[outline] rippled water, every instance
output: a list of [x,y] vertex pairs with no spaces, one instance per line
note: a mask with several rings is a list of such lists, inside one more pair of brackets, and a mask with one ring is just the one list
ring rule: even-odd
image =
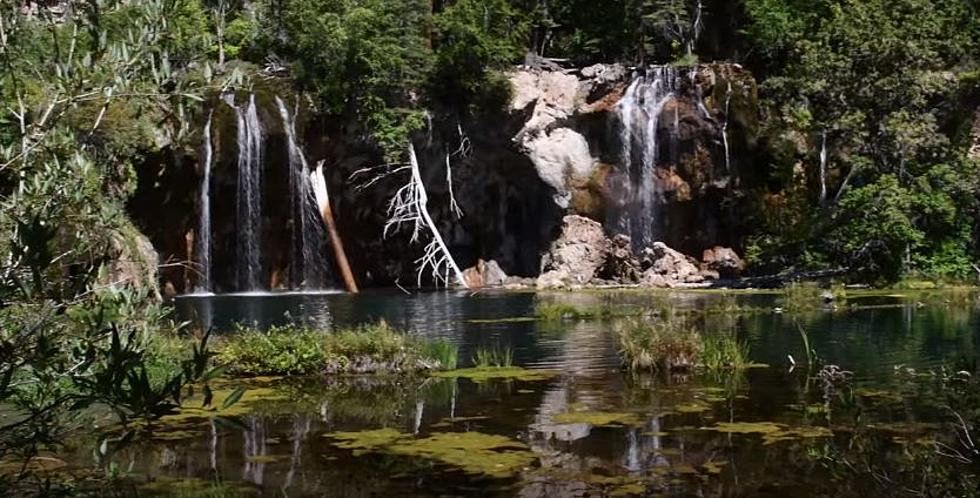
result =
[[[772,311],[779,304],[772,294],[744,294],[737,302],[756,311],[747,314],[705,313],[697,324],[708,332],[731,331],[748,344],[752,361],[769,365],[736,375],[630,375],[620,371],[611,320],[549,322],[512,319],[533,316],[539,303],[560,301],[585,306],[610,304],[635,308],[711,308],[731,297],[705,293],[656,294],[626,293],[541,294],[525,293],[442,293],[422,294],[224,296],[183,298],[175,304],[181,317],[206,328],[229,333],[238,322],[267,326],[296,320],[327,328],[382,319],[420,335],[448,338],[459,345],[463,364],[481,346],[514,348],[516,364],[557,373],[547,380],[474,382],[463,379],[418,378],[296,379],[251,381],[251,391],[224,419],[190,416],[169,420],[157,439],[128,449],[119,458],[150,483],[143,490],[190,496],[218,495],[214,482],[222,482],[221,495],[304,496],[648,496],[652,495],[891,496],[917,480],[918,467],[902,458],[928,447],[950,415],[936,407],[933,371],[976,360],[980,315],[974,306],[919,305],[916,299],[882,296],[861,300],[866,308],[789,315]],[[806,358],[800,330],[805,330],[822,364],[833,364],[853,373],[849,384],[836,386],[791,361]],[[420,446],[448,433],[498,436],[514,445],[494,448],[438,446],[438,450]],[[952,472],[966,472],[951,461],[940,461]],[[367,436],[397,438],[381,443]]]

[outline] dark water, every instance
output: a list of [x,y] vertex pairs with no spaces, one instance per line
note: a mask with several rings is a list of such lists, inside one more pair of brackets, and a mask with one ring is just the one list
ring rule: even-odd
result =
[[[184,298],[175,305],[182,318],[224,333],[242,321],[264,327],[296,320],[327,328],[383,319],[419,335],[447,338],[458,344],[463,364],[480,346],[513,348],[517,365],[555,372],[545,380],[502,380],[476,383],[465,379],[422,378],[296,379],[250,382],[251,392],[222,419],[188,416],[172,420],[158,439],[127,450],[117,458],[131,472],[150,482],[142,491],[184,496],[631,496],[898,496],[946,473],[962,478],[975,470],[936,454],[934,440],[950,441],[950,412],[941,408],[943,370],[976,360],[980,315],[975,306],[952,306],[887,296],[864,299],[865,309],[782,314],[770,311],[779,304],[773,295],[649,294],[632,293],[563,295],[434,293],[411,296],[389,293],[362,295],[299,295]],[[499,320],[533,316],[539,303],[561,301],[583,306],[614,305],[626,308],[708,309],[735,300],[755,313],[703,313],[697,324],[708,333],[733,332],[748,345],[752,361],[768,365],[735,375],[628,375],[619,370],[612,320],[550,322]],[[847,383],[836,383],[813,369],[791,368],[791,359],[804,363],[803,329],[822,365],[835,365],[853,373]],[[446,434],[497,438],[447,443]]]

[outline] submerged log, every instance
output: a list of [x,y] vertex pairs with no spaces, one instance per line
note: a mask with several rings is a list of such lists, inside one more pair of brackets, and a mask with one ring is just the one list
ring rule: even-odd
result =
[[319,211],[327,228],[338,266],[348,292],[356,294],[359,290],[344,249],[343,243],[333,215],[326,184],[322,169],[322,161],[311,175],[311,182]]

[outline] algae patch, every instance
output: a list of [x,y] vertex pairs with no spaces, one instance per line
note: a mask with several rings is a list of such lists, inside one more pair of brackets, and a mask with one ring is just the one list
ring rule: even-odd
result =
[[498,379],[503,380],[536,381],[542,381],[549,380],[559,375],[557,371],[549,370],[527,369],[512,366],[510,367],[485,367],[454,370],[442,372],[436,372],[432,374],[433,377],[446,378],[465,378],[475,382],[479,382]]
[[503,436],[486,434],[477,432],[450,432],[436,433],[424,438],[419,438],[391,429],[380,429],[371,431],[351,432],[338,432],[325,436],[337,441],[333,444],[340,448],[352,450],[355,457],[370,453],[384,453],[409,457],[419,457],[441,462],[459,469],[466,473],[502,478],[509,477],[534,463],[538,459],[523,443]]
[[710,427],[702,427],[701,430],[706,430],[732,434],[757,434],[762,436],[764,445],[768,445],[783,441],[790,441],[799,439],[833,437],[833,432],[825,427],[816,426],[796,427],[792,428],[772,422],[723,422]]
[[553,422],[561,424],[571,424],[582,423],[589,424],[593,426],[638,426],[644,423],[637,414],[633,413],[599,412],[570,412],[558,414],[553,417]]

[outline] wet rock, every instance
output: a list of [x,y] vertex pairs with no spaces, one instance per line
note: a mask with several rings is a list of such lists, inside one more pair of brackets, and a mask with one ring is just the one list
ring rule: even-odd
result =
[[611,249],[602,273],[605,278],[611,280],[611,283],[629,284],[639,282],[641,275],[640,262],[635,256],[632,249],[631,237],[621,234],[614,236],[611,242]]
[[612,249],[612,244],[605,235],[602,225],[592,220],[576,215],[571,215],[564,218],[560,236],[553,243],[542,259],[541,274],[537,281],[538,288],[553,288],[571,285],[584,285],[593,280],[604,266]]
[[744,261],[733,249],[719,246],[704,250],[702,257],[702,269],[706,272],[715,272],[719,277],[732,278],[738,277],[745,269],[746,265]]
[[475,289],[490,287],[502,287],[509,278],[495,261],[485,261],[480,259],[474,267],[466,269],[463,274],[470,288]]

